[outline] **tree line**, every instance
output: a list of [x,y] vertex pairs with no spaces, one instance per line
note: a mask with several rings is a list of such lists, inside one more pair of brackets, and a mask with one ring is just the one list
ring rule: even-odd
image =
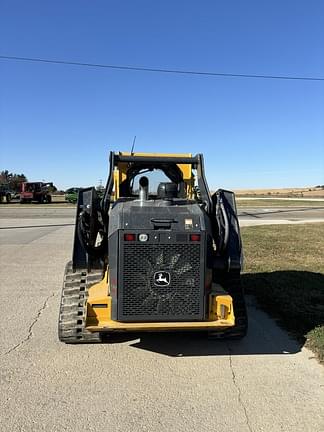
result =
[[23,174],[12,173],[7,170],[3,170],[0,174],[0,184],[2,184],[7,185],[10,190],[14,192],[19,193],[21,188],[21,183],[24,182],[28,181],[26,176]]

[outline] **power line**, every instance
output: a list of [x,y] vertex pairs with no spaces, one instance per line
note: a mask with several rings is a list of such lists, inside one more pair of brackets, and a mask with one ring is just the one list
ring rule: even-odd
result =
[[183,70],[146,67],[141,67],[118,65],[89,63],[77,62],[39,58],[20,57],[12,56],[6,56],[0,55],[0,59],[7,60],[13,60],[29,62],[34,62],[54,64],[69,65],[96,68],[103,68],[119,70],[125,70],[147,72],[190,75],[196,75],[214,77],[248,78],[268,79],[291,80],[316,81],[324,81],[324,77],[304,77],[296,76],[274,75],[239,74],[229,73],[225,73],[202,71]]

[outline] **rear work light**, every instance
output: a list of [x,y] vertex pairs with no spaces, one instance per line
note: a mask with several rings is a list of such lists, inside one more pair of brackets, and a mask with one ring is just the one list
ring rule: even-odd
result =
[[190,237],[190,241],[192,241],[199,242],[200,240],[200,236],[201,238],[200,234],[191,234]]
[[136,237],[135,234],[127,233],[128,234],[124,234],[124,240],[127,241],[135,241]]

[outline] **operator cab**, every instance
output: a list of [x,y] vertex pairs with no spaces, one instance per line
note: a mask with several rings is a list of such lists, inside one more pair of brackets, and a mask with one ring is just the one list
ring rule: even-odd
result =
[[153,164],[138,164],[134,163],[125,170],[123,174],[124,178],[120,181],[118,198],[125,199],[139,199],[141,192],[141,180],[145,178],[148,182],[147,191],[147,198],[148,200],[180,198],[187,198],[186,188],[182,172],[176,164],[166,167],[162,164],[157,163]]
[[160,199],[168,199],[177,198],[178,196],[178,186],[176,183],[170,182],[161,182],[158,187],[157,192],[157,198]]

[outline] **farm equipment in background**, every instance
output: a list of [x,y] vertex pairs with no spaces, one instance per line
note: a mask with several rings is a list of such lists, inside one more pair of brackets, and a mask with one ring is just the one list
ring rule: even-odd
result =
[[[58,330],[60,340],[67,343],[99,342],[104,334],[129,331],[205,331],[211,337],[243,338],[247,330],[247,315],[240,273],[242,266],[242,247],[234,193],[220,189],[211,196],[205,177],[203,155],[168,154],[118,153],[110,152],[110,171],[103,198],[99,199],[95,188],[79,189],[72,260],[66,265],[60,308]],[[157,174],[150,183],[148,177]]]
[[[78,199],[78,193],[80,189],[81,188],[75,187],[74,187],[67,189],[65,192],[65,201],[66,201],[72,204],[76,204],[76,203]],[[96,190],[97,195],[99,199],[103,198],[104,194],[104,188],[100,187],[97,187]]]
[[51,189],[53,189],[53,183],[33,182],[23,182],[21,185],[20,199],[20,203],[24,204],[25,203],[37,202],[40,203],[52,203]]
[[75,204],[77,201],[78,197],[78,193],[80,189],[81,188],[73,187],[68,189],[65,192],[65,201],[69,202],[70,203]]
[[0,203],[4,202],[9,203],[13,197],[14,195],[14,194],[9,188],[8,184],[0,184]]

